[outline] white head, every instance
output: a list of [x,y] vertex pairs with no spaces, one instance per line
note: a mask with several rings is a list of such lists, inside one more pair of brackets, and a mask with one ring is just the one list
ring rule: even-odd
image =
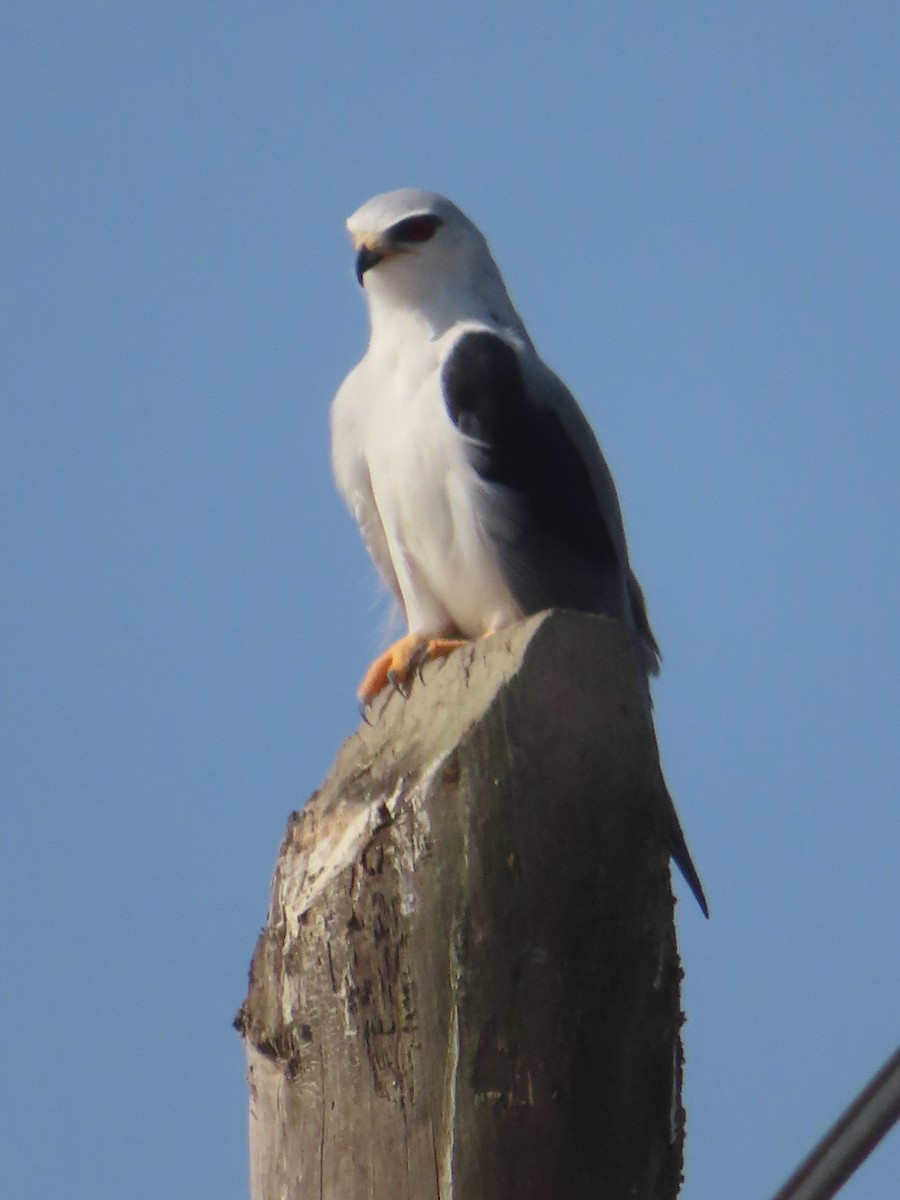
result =
[[401,189],[373,197],[346,221],[356,250],[357,278],[366,291],[374,329],[382,308],[395,313],[400,308],[414,311],[436,329],[462,319],[488,320],[519,329],[521,325],[483,235],[458,207],[439,194],[418,189]]

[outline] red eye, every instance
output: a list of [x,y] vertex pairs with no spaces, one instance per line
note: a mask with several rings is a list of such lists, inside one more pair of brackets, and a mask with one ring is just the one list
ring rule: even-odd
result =
[[404,242],[419,243],[427,241],[433,236],[440,224],[439,218],[431,215],[416,215],[408,218],[398,223],[391,232],[394,240]]

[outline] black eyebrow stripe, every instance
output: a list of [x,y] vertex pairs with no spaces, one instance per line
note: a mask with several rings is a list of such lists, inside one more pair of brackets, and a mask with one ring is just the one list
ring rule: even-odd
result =
[[396,223],[387,230],[386,236],[392,239],[396,238],[403,239],[403,231],[410,223],[422,220],[427,220],[433,224],[432,234],[443,222],[439,217],[432,213],[426,212],[411,214]]

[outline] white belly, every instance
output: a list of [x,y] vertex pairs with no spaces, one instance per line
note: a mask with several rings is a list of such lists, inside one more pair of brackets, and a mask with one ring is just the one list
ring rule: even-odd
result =
[[447,414],[440,391],[439,371],[436,366],[416,388],[395,392],[390,415],[373,411],[367,438],[366,456],[372,487],[397,578],[410,631],[435,635],[452,625],[465,637],[474,637],[517,620],[521,614],[500,571],[494,540],[502,517],[500,493],[482,481],[466,459],[466,444]]

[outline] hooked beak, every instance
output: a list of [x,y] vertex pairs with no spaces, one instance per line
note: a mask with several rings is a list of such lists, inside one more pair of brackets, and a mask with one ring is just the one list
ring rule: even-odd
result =
[[379,263],[385,256],[385,251],[376,248],[372,248],[363,243],[359,246],[356,258],[356,276],[360,285],[363,285],[364,276],[367,271]]

